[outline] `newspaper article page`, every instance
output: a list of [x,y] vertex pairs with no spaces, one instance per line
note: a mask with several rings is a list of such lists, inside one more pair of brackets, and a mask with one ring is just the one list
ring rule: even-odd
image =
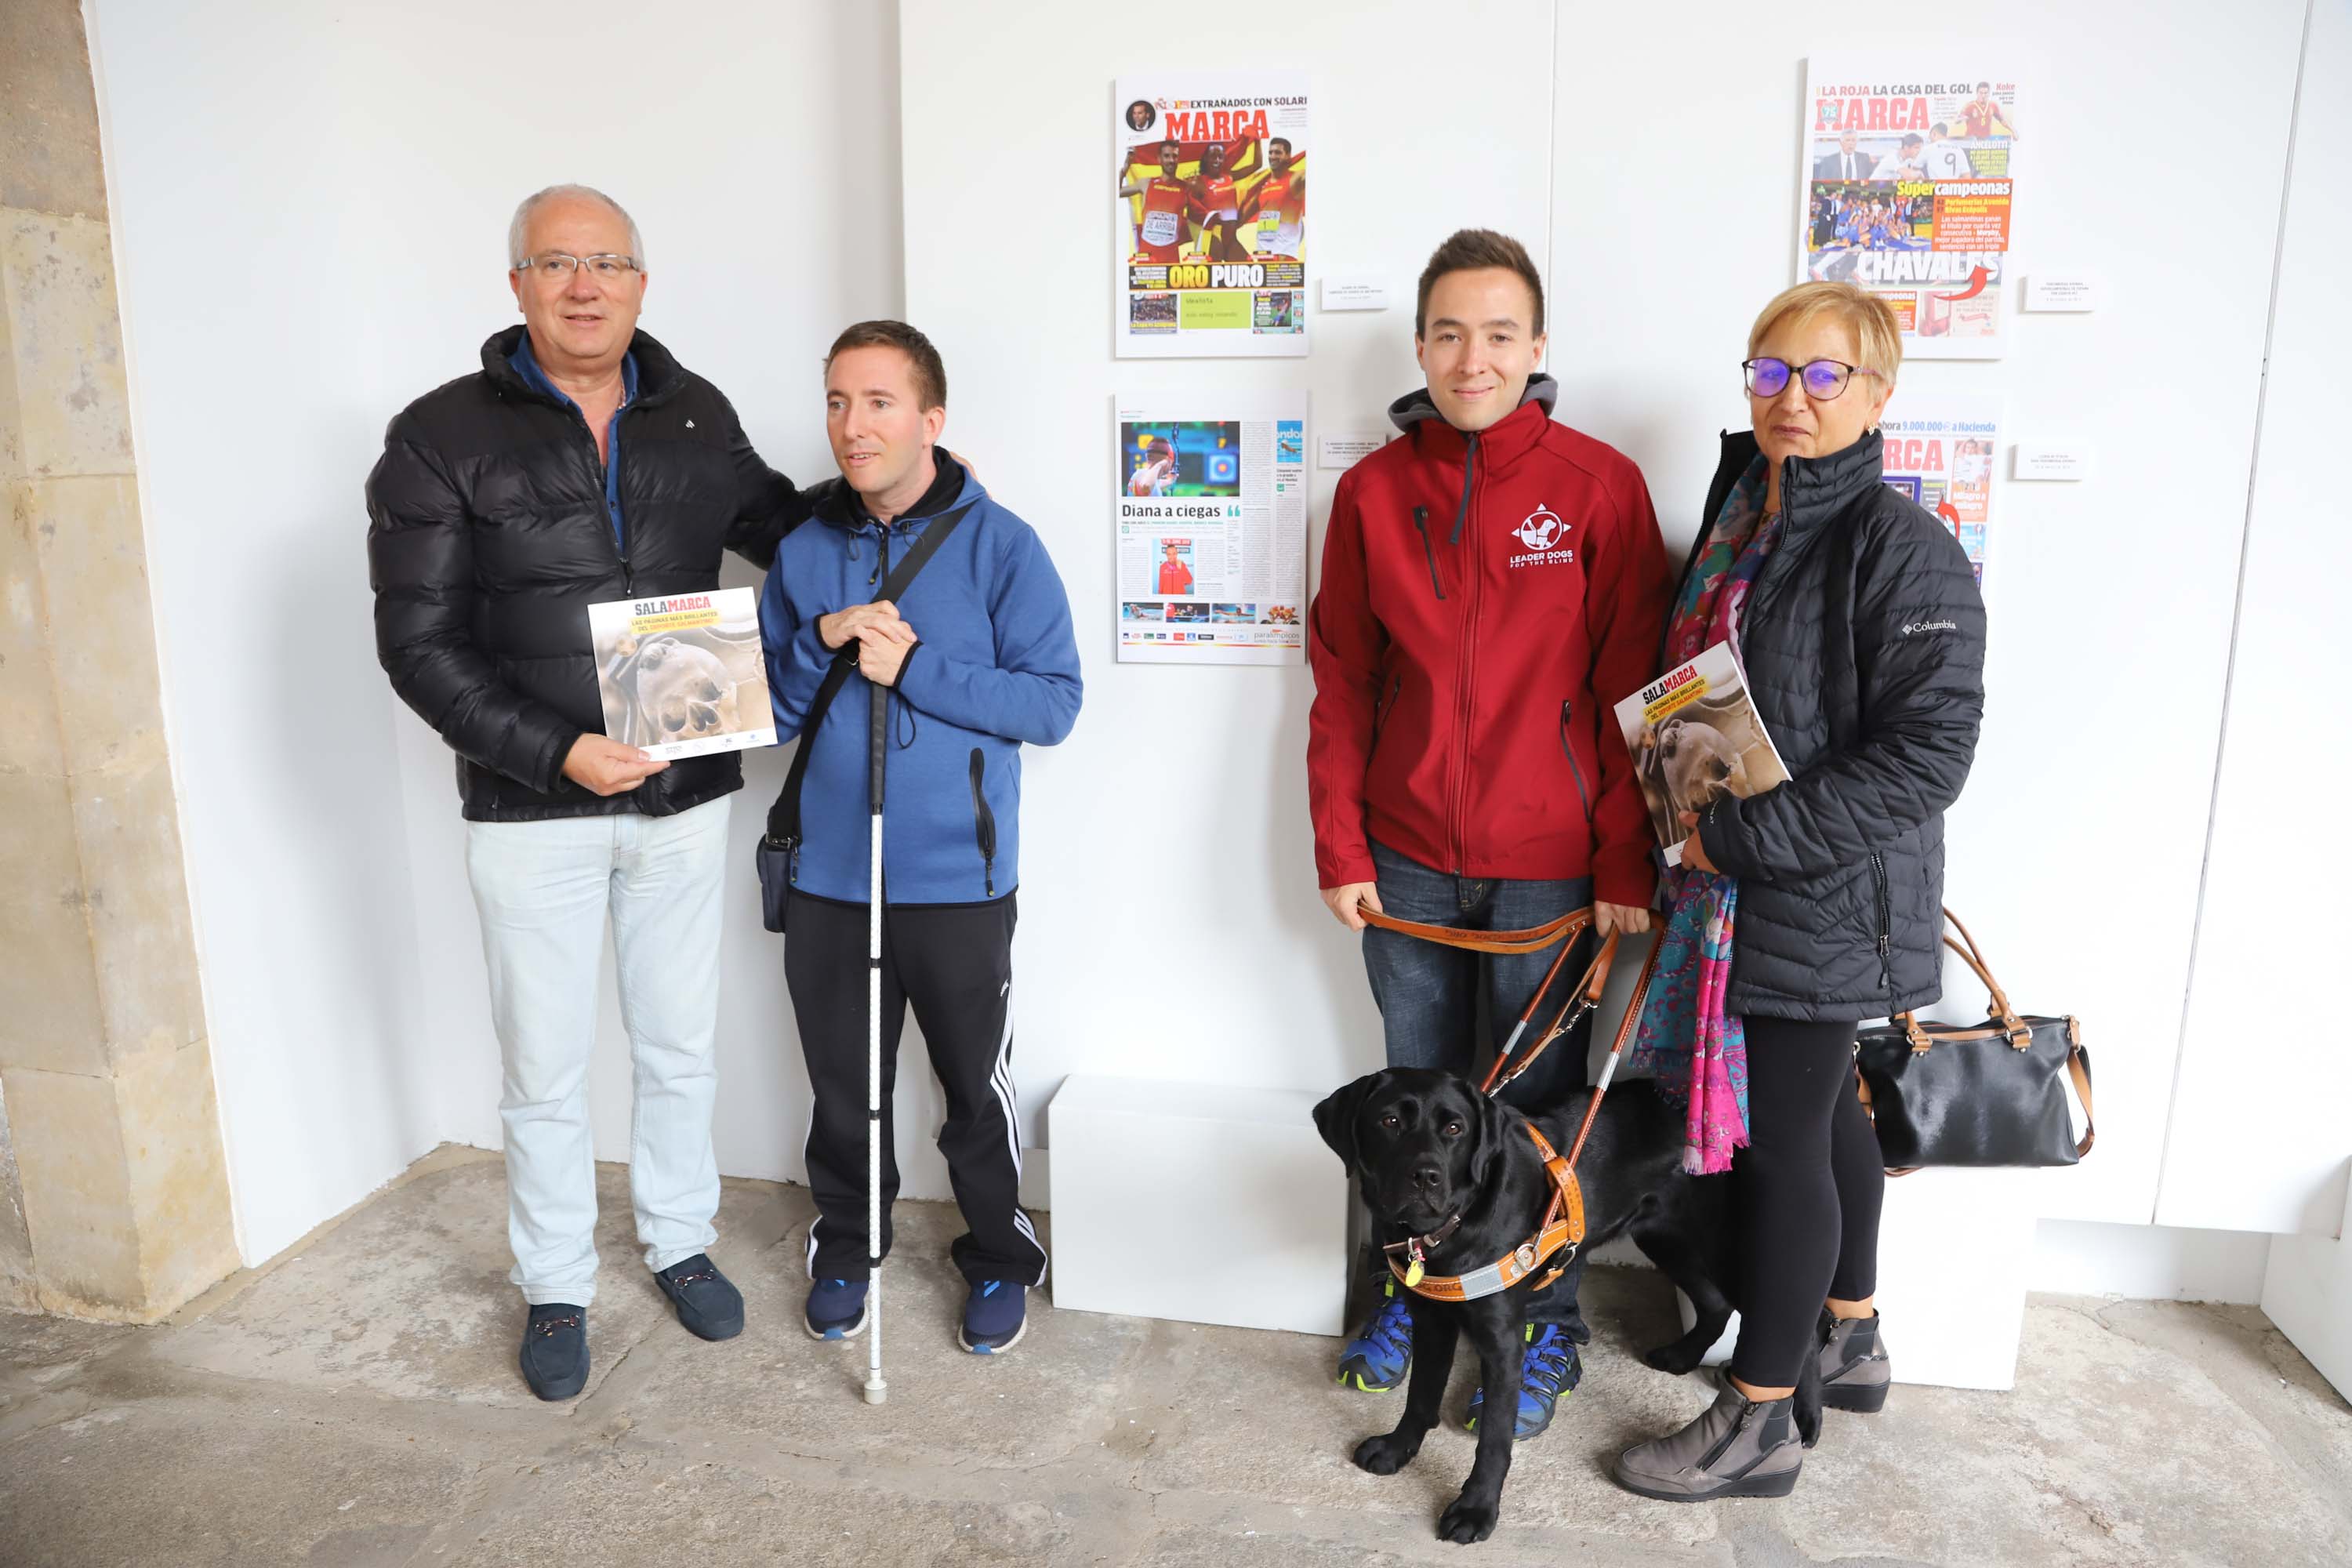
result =
[[1117,354],[1129,357],[1297,357],[1307,353],[1306,286],[1308,101],[1306,73],[1195,73],[1123,76],[1115,90],[1114,344]]
[[1832,58],[1809,60],[1798,242],[1798,279],[1851,280],[1888,300],[1903,327],[1906,356],[1924,358],[1994,358],[2005,351],[2012,203],[2018,132],[2016,80],[1991,69],[1948,76],[1941,66],[1921,76],[1917,63]]
[[757,616],[756,590],[747,587],[590,605],[588,616],[607,736],[662,761],[776,743]]
[[1995,398],[1902,394],[1891,400],[1880,426],[1885,444],[1882,479],[1935,514],[1954,534],[1966,552],[1981,588],[1989,528],[1991,521],[1994,456],[1999,438],[2000,404]]
[[1275,665],[1303,663],[1307,488],[1305,458],[1306,394],[1197,393],[1123,394],[1114,405],[1117,491],[1113,505],[1120,662]]

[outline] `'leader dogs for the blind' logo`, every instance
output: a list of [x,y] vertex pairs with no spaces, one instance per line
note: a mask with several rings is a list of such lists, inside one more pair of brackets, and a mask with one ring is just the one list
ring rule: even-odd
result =
[[1522,553],[1516,554],[1510,563],[1511,568],[1574,563],[1575,555],[1573,548],[1558,548],[1568,535],[1569,528],[1556,513],[1541,504],[1513,531],[1523,546]]

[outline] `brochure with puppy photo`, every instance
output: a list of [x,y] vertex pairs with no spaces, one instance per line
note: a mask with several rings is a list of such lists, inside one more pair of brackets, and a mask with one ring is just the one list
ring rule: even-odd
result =
[[1700,813],[1722,794],[1746,798],[1784,783],[1790,776],[1751,701],[1728,642],[1715,645],[1619,703],[1615,710],[1668,867],[1677,867],[1690,829],[1681,825],[1682,813]]
[[757,620],[756,590],[744,587],[590,605],[590,629],[608,737],[664,761],[777,743]]

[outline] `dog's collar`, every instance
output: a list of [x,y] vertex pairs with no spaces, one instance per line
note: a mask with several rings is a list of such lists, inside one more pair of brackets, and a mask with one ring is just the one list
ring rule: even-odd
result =
[[1423,1279],[1425,1258],[1444,1244],[1459,1228],[1463,1215],[1458,1210],[1433,1230],[1424,1234],[1409,1236],[1404,1241],[1384,1245],[1383,1251],[1392,1258],[1402,1252],[1409,1261],[1400,1276],[1410,1285],[1416,1285]]
[[[1391,1272],[1409,1290],[1433,1300],[1460,1302],[1498,1293],[1512,1288],[1558,1254],[1559,1260],[1538,1284],[1539,1289],[1563,1272],[1585,1237],[1586,1229],[1580,1187],[1570,1167],[1533,1123],[1525,1124],[1555,1189],[1536,1235],[1494,1263],[1457,1277],[1424,1276],[1422,1258],[1459,1226],[1458,1212],[1436,1231],[1384,1247]],[[1398,1253],[1406,1253],[1410,1264],[1399,1264]]]

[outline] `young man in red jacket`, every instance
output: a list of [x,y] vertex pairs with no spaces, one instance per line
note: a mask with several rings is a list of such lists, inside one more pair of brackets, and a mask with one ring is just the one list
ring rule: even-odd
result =
[[[1494,931],[1538,925],[1591,902],[1600,932],[1645,931],[1654,883],[1652,827],[1612,708],[1654,676],[1669,587],[1667,562],[1645,483],[1628,458],[1549,418],[1557,384],[1535,372],[1546,344],[1542,280],[1519,243],[1489,230],[1461,230],[1438,247],[1419,279],[1414,340],[1428,384],[1392,404],[1390,417],[1404,433],[1343,477],[1333,503],[1307,645],[1318,691],[1311,710],[1308,770],[1319,887],[1335,917],[1361,937],[1390,1063],[1467,1073],[1507,1035],[1557,952],[1486,959],[1365,925],[1362,908],[1430,923]],[[1578,1375],[1577,1343],[1588,1337],[1574,1307],[1580,1267],[1534,1300],[1516,1434],[1539,1433]],[[1400,1386],[1410,1366],[1410,1307],[1381,1268],[1381,1300],[1367,1326],[1342,1349],[1339,1380],[1370,1391]],[[1583,1085],[1589,1023],[1554,1046],[1505,1098],[1525,1109],[1545,1104]],[[1486,1050],[1474,1039],[1482,990],[1493,1035]]]

